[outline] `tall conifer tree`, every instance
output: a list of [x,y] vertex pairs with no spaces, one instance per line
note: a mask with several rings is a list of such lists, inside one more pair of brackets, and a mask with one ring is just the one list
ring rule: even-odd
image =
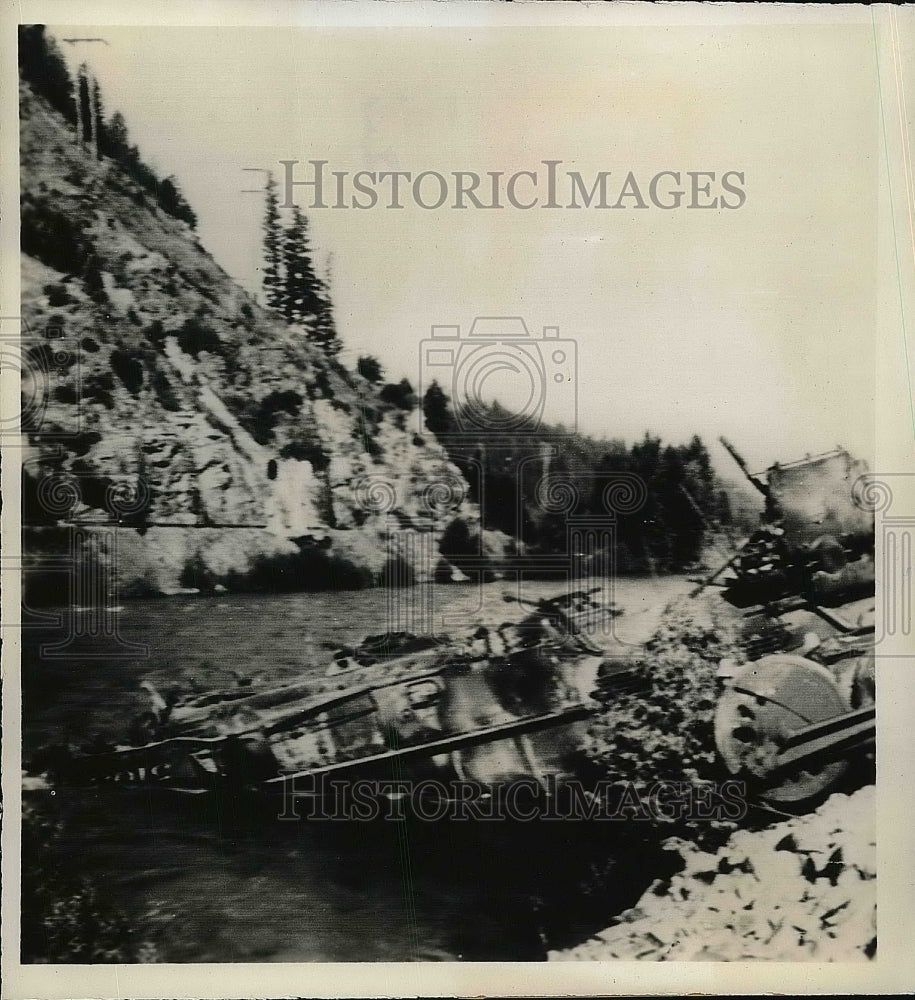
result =
[[92,125],[91,92],[87,65],[83,62],[79,67],[77,73],[77,107],[79,138],[81,144],[92,143]]
[[106,124],[102,134],[103,140],[103,151],[119,162],[125,162],[129,149],[129,134],[125,120],[121,112],[117,110]]
[[342,345],[337,334],[331,291],[332,271],[332,265],[329,261],[325,280],[319,281],[317,292],[320,302],[314,325],[311,339],[329,356],[335,356],[341,351]]
[[91,81],[91,119],[94,124],[94,150],[97,159],[102,159],[104,149],[106,144],[105,133],[107,128],[104,116],[104,109],[99,82],[93,77]]
[[267,307],[281,313],[284,309],[283,235],[281,230],[276,181],[272,173],[269,173],[266,186],[263,249],[264,264],[262,284]]
[[283,313],[288,323],[304,323],[317,316],[321,310],[320,284],[314,270],[307,218],[298,206],[292,208],[292,221],[285,231],[283,245],[283,259],[285,270]]

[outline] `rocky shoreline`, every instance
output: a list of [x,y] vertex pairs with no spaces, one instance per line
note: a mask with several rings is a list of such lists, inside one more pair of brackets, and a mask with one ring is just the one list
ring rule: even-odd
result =
[[876,886],[875,787],[869,785],[849,795],[833,794],[815,813],[778,822],[762,830],[739,830],[715,853],[707,853],[692,843],[679,840],[668,845],[682,856],[685,868],[671,879],[654,883],[633,908],[620,915],[618,922],[577,947],[549,953],[552,961],[644,960],[651,961],[733,961],[759,959],[775,961],[845,961],[874,959],[876,952]]

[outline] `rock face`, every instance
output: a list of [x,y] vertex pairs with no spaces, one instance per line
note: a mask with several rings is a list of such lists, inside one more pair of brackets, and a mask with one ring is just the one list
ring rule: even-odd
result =
[[[378,581],[393,558],[404,578],[434,573],[440,536],[455,515],[479,523],[478,510],[466,499],[467,485],[430,435],[417,435],[415,415],[380,400],[376,388],[308,343],[306,328],[288,326],[260,306],[218,267],[186,224],[162,212],[114,161],[94,159],[76,145],[74,130],[27,87],[21,87],[23,392],[31,411],[25,460],[26,548],[44,552],[58,546],[59,526],[77,521],[103,536],[102,524],[118,524],[117,574],[122,587],[154,590],[243,578],[259,563],[315,549],[330,567],[338,560],[364,581]],[[445,483],[447,500],[429,490]]]
[[658,883],[618,923],[576,948],[550,954],[552,960],[580,960],[717,961],[763,959],[778,961],[848,961],[872,959],[876,953],[876,863],[874,786],[865,787],[851,795],[835,794],[813,814],[779,823],[760,831],[738,830],[715,855],[685,843],[679,846],[686,867],[666,885]]

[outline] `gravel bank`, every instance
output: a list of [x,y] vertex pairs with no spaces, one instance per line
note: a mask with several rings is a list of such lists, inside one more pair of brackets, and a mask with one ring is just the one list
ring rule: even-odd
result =
[[834,794],[813,814],[780,822],[759,831],[739,830],[713,855],[684,840],[669,843],[684,858],[685,868],[667,882],[657,881],[632,909],[621,915],[618,922],[579,946],[548,955],[554,961],[588,960],[715,961],[762,959],[781,961],[848,961],[873,959],[876,952],[876,866],[874,786],[865,787],[850,795]]

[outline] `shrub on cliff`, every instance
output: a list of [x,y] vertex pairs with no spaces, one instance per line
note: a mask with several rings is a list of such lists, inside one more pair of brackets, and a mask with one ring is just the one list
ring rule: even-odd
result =
[[163,372],[157,369],[152,376],[152,383],[153,389],[160,404],[165,410],[173,412],[180,410],[180,403],[175,393],[171,383]]
[[110,410],[114,407],[113,393],[115,387],[111,372],[102,372],[87,376],[83,381],[82,394],[84,399],[96,401],[100,403]]
[[132,395],[136,396],[144,383],[144,367],[141,353],[135,348],[118,347],[111,353],[110,362],[112,370]]
[[44,291],[48,298],[48,302],[51,307],[63,307],[77,302],[78,300],[73,297],[68,290],[65,284],[57,283],[49,283],[44,286]]
[[272,392],[265,397],[261,404],[262,409],[269,412],[284,412],[295,417],[299,412],[304,399],[296,390],[278,390]]
[[180,586],[187,588],[194,588],[204,592],[212,592],[217,582],[216,576],[205,563],[200,553],[197,553],[186,561],[179,578]]
[[379,582],[380,586],[388,588],[396,588],[413,586],[417,583],[414,567],[400,555],[390,557],[383,568]]
[[87,249],[87,241],[81,224],[63,211],[58,210],[46,201],[37,202],[27,194],[23,194],[20,213],[21,231],[20,241],[22,251],[61,272],[70,273],[79,271],[85,260]]
[[390,405],[406,411],[411,411],[417,406],[417,399],[412,386],[405,377],[398,383],[390,383],[384,386],[379,394],[379,398]]
[[[280,413],[285,413],[291,417],[298,417],[303,401],[302,396],[294,390],[274,390],[256,404],[248,403],[245,411],[239,417],[240,423],[252,436],[258,444],[267,445],[272,441]],[[290,454],[282,457],[297,457]]]
[[290,459],[310,462],[314,471],[318,472],[326,470],[330,463],[330,458],[319,440],[312,438],[300,438],[290,442],[282,447],[280,451],[280,457],[284,459]]
[[168,335],[161,321],[157,319],[153,321],[145,331],[145,336],[156,348],[161,349]]
[[484,579],[491,579],[500,570],[504,555],[504,543],[507,537],[495,532],[481,531],[478,525],[464,516],[457,516],[447,526],[442,534],[439,544],[439,552],[447,563],[463,571],[466,567],[470,572],[476,572],[482,564],[484,568]]
[[371,572],[347,559],[317,547],[305,547],[298,552],[268,556],[264,555],[257,557],[247,572],[232,572],[227,576],[226,585],[232,592],[279,593],[336,590],[358,590],[371,587],[374,582]]
[[383,377],[383,369],[377,358],[369,355],[359,357],[357,363],[357,373],[371,383],[379,383]]
[[183,352],[192,356],[196,359],[201,351],[219,355],[223,353],[223,345],[218,333],[207,323],[197,319],[188,318],[177,333],[178,344]]

